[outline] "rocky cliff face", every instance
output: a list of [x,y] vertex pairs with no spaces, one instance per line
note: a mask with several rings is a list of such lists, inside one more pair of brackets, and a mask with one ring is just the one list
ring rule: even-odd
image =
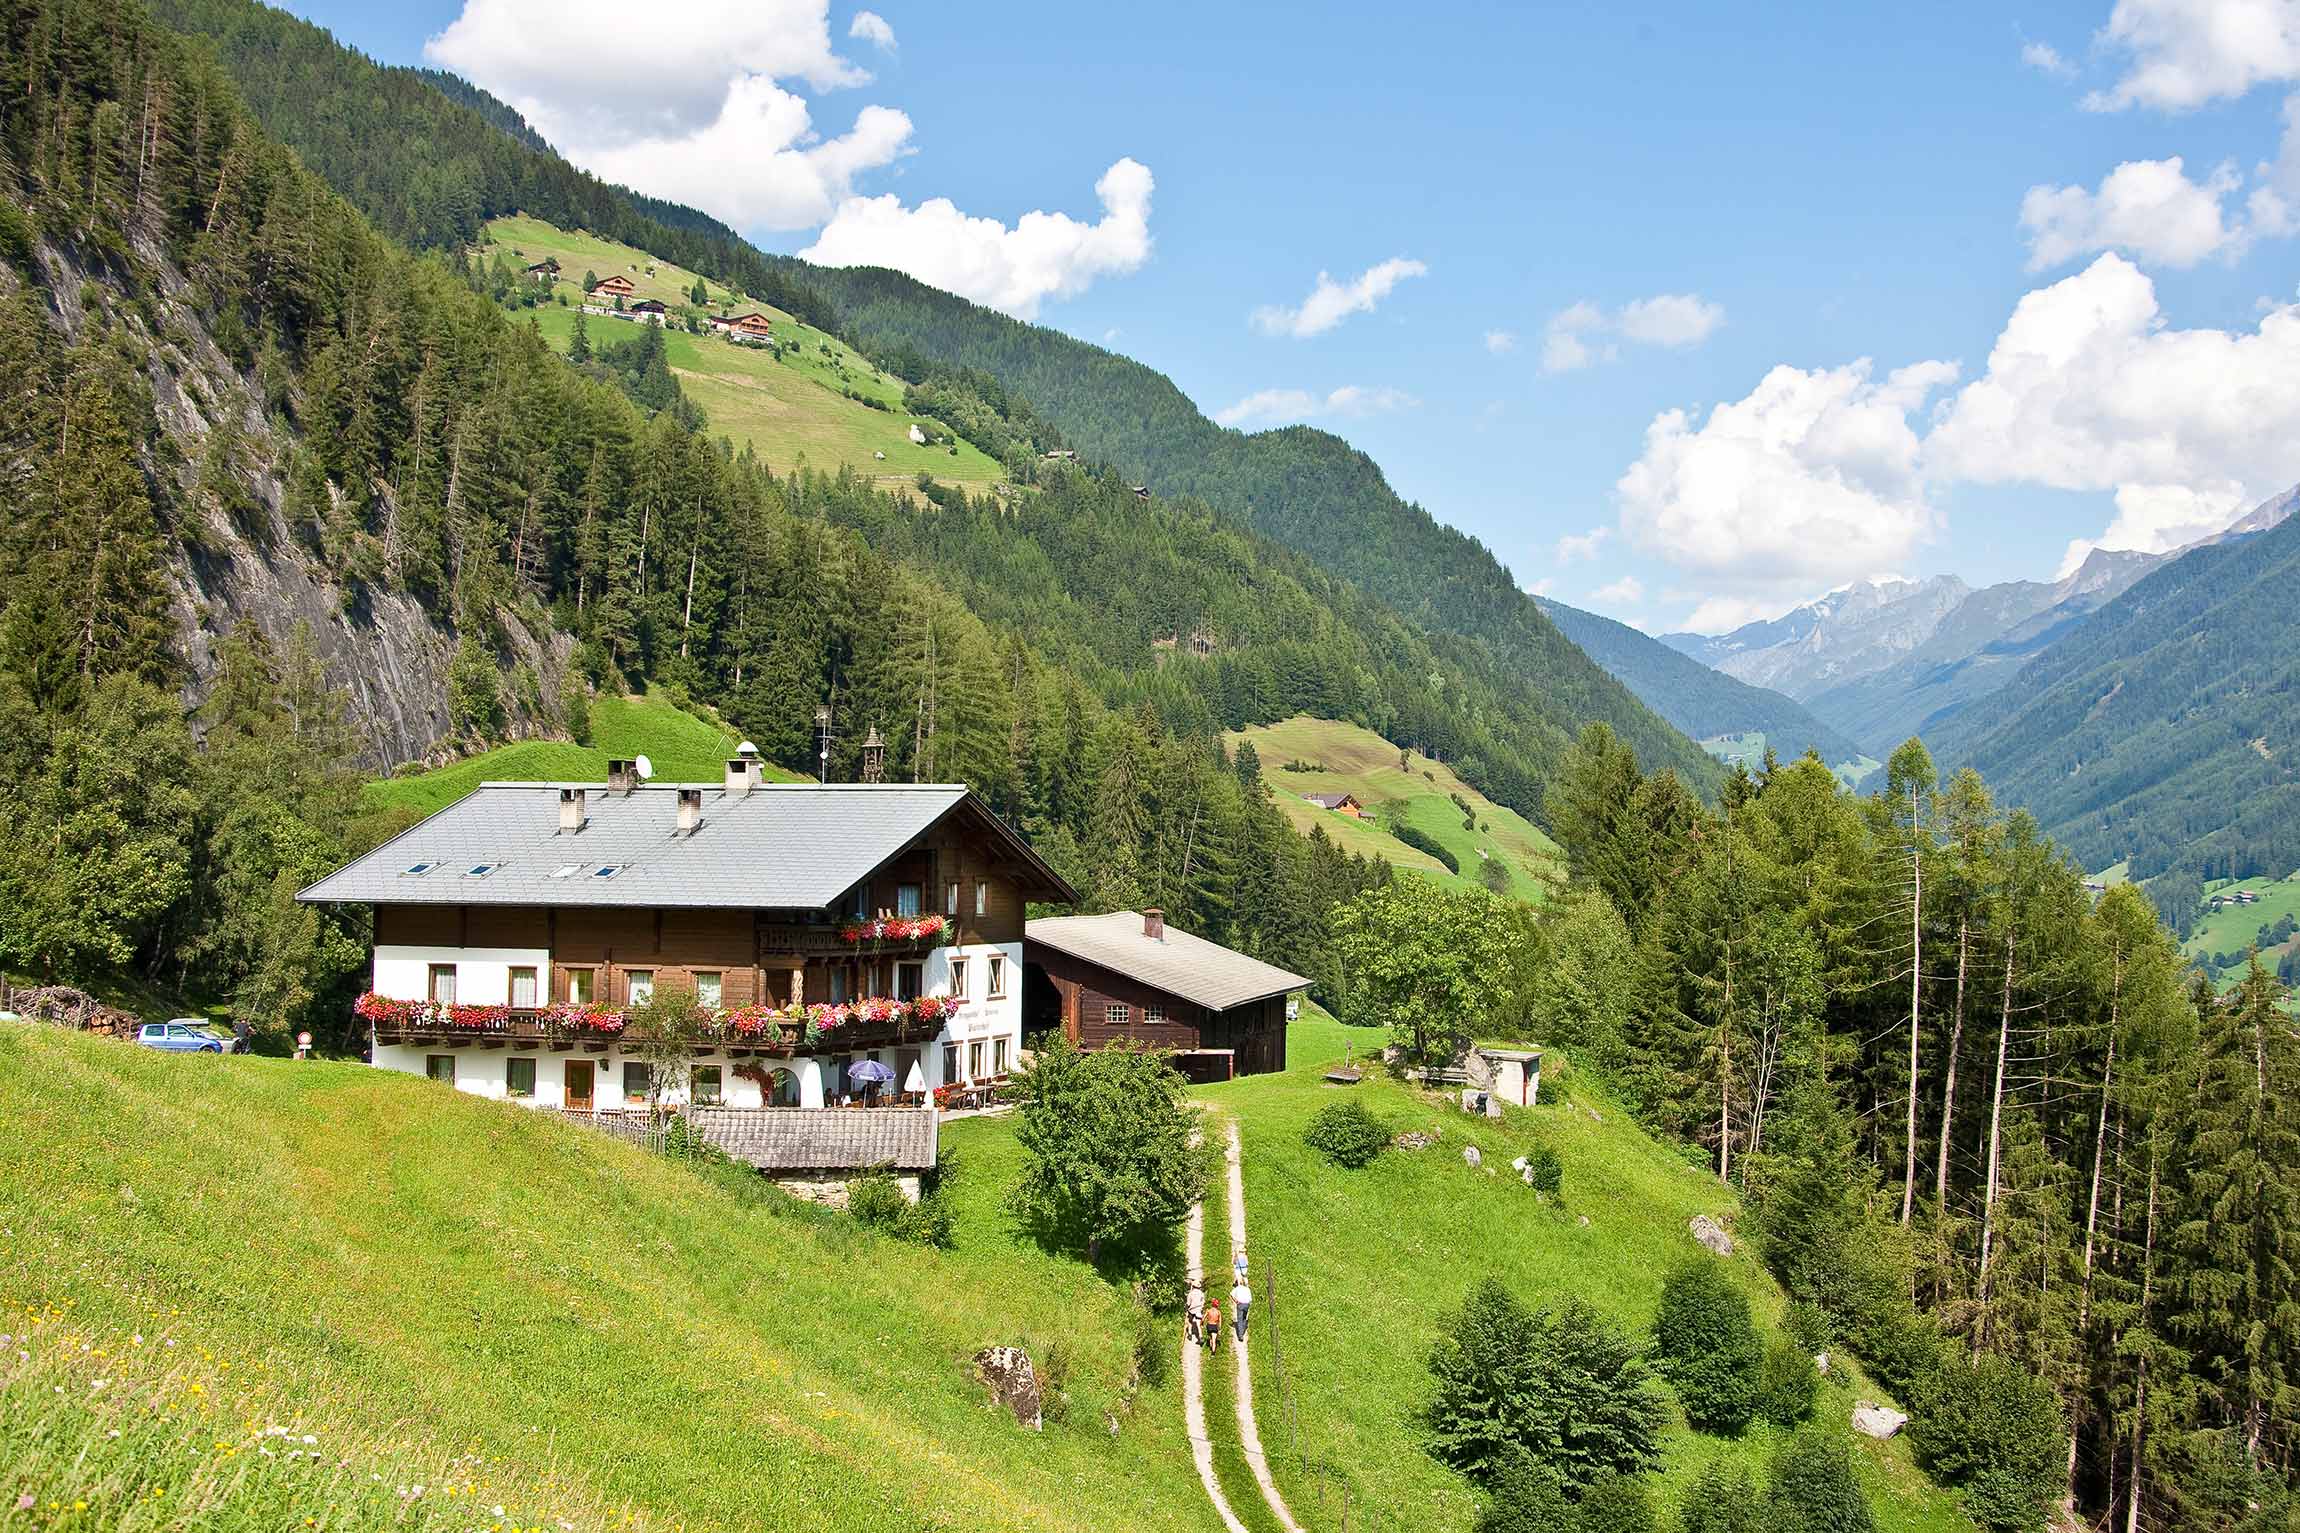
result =
[[[155,246],[135,250],[149,287],[134,297],[115,273],[84,267],[58,246],[38,247],[50,313],[68,342],[77,342],[104,323],[139,363],[139,375],[150,391],[151,425],[139,454],[170,537],[168,559],[179,651],[189,670],[185,701],[196,706],[213,682],[216,640],[248,623],[282,646],[303,626],[365,744],[361,765],[374,771],[454,754],[447,681],[457,634],[406,594],[349,588],[323,556],[316,524],[291,518],[286,485],[296,443],[284,420],[265,411],[257,386],[216,346],[191,299],[189,283]],[[533,676],[533,688],[506,687],[508,732],[513,738],[548,733],[556,723],[543,700],[559,697],[571,644],[536,603],[503,615],[505,674]],[[198,487],[212,432],[227,420],[239,431],[235,462],[208,471],[228,475],[236,504],[227,509]],[[0,286],[13,286],[15,277],[0,265]]]

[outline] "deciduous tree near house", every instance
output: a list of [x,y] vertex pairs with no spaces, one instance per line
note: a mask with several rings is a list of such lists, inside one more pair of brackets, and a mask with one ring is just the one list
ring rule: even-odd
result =
[[1090,1264],[1101,1261],[1106,1251],[1143,1252],[1165,1245],[1188,1208],[1204,1194],[1207,1153],[1190,1142],[1196,1119],[1185,1102],[1185,1083],[1161,1053],[1124,1046],[1084,1053],[1058,1037],[1013,1079],[1013,1089],[1021,1104],[1015,1134],[1023,1153],[1023,1170],[1012,1194],[1013,1208],[1041,1241],[1056,1248],[1082,1250]]
[[1360,1020],[1388,1026],[1397,1044],[1414,1060],[1450,1063],[1482,1029],[1509,1029],[1521,1020],[1513,1005],[1526,993],[1533,921],[1526,910],[1479,892],[1453,891],[1424,880],[1400,880],[1365,893],[1333,914],[1334,945],[1348,975],[1350,1001]]

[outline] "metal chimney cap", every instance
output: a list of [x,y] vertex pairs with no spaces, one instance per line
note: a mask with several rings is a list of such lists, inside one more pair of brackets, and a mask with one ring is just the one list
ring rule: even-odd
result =
[[759,749],[754,743],[747,739],[740,742],[736,748],[736,755],[744,757],[755,757],[760,754]]

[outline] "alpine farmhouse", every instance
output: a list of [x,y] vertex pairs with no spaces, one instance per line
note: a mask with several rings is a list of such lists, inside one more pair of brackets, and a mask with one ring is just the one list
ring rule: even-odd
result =
[[611,762],[606,783],[489,783],[300,893],[302,901],[370,904],[376,914],[372,990],[359,1001],[377,1067],[430,1075],[463,1091],[577,1113],[647,1108],[651,1068],[625,1014],[662,986],[691,990],[712,1021],[682,1083],[655,1086],[659,1104],[733,1108],[929,1104],[1007,1076],[1021,1051],[1024,919],[1027,901],[1075,902],[1077,894],[964,785],[765,785],[753,753],[727,761],[723,783],[651,785],[627,762]]

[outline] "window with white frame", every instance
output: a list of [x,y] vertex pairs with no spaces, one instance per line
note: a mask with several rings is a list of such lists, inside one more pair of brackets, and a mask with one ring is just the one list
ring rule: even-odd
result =
[[1153,1005],[1145,1005],[1142,1012],[1142,1019],[1145,1025],[1156,1025],[1165,1022],[1165,1014],[1163,1006]]
[[948,883],[946,893],[946,914],[955,917],[960,913],[960,883],[954,879]]
[[1128,1025],[1130,1018],[1130,1009],[1125,1003],[1111,1002],[1105,1005],[1104,1011],[1106,1024],[1115,1028],[1122,1028]]
[[1008,1074],[1011,1067],[1011,1040],[1002,1036],[993,1041],[993,1073],[1000,1076]]
[[1003,998],[1006,993],[1007,965],[1005,956],[998,954],[991,954],[987,958],[988,976],[988,994],[991,999]]
[[969,960],[961,955],[950,959],[950,992],[953,997],[963,1001],[971,998],[968,987],[969,973]]
[[655,986],[655,972],[651,970],[630,970],[627,975],[627,994],[629,1004],[633,1006],[645,1005],[651,1000]]
[[974,887],[974,913],[978,918],[987,915],[987,902],[988,886],[987,881],[978,879]]
[[968,1050],[968,1079],[979,1080],[985,1077],[985,1043],[981,1040],[976,1040],[970,1043]]

